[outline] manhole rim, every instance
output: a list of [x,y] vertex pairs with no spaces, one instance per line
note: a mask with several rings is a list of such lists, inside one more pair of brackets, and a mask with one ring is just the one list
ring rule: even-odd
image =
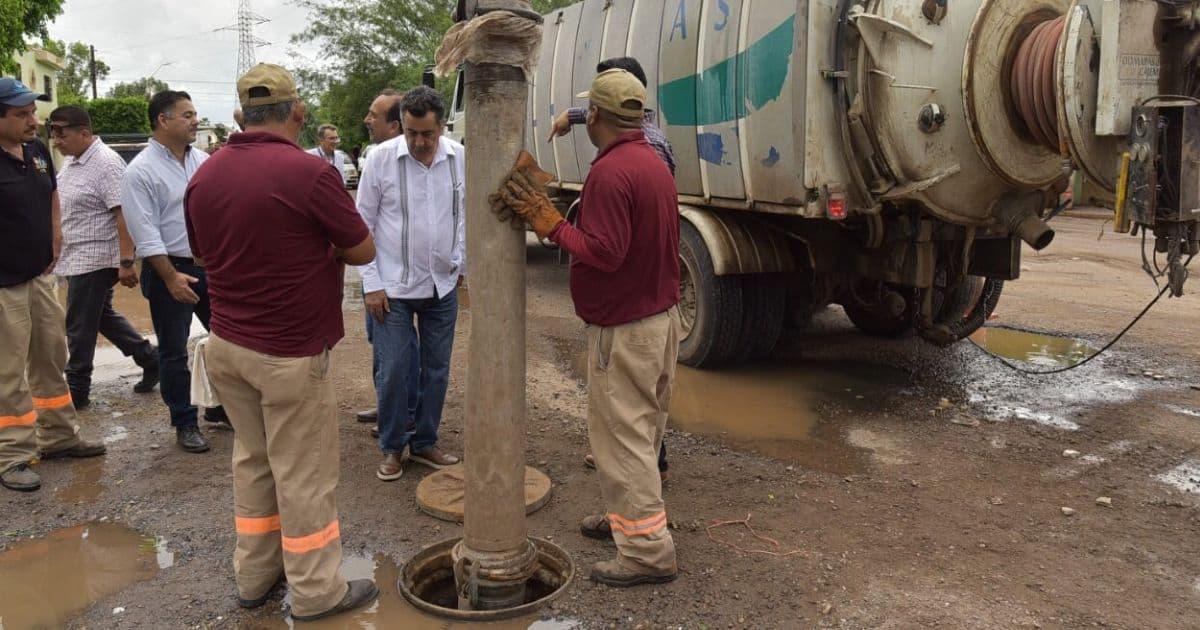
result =
[[443,554],[449,555],[462,538],[458,537],[435,543],[421,550],[401,566],[397,583],[397,588],[405,600],[421,611],[440,618],[461,621],[476,622],[504,620],[533,614],[546,605],[556,600],[572,585],[577,573],[573,560],[565,549],[549,540],[533,537],[528,537],[537,550],[540,565],[545,566],[542,558],[556,559],[567,569],[559,586],[547,595],[537,600],[515,607],[500,610],[480,611],[466,611],[447,608],[430,603],[417,596],[408,585],[408,575],[415,563],[423,563],[430,558]]

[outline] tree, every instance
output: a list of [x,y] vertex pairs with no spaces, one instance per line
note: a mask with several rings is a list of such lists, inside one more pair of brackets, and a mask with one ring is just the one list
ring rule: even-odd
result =
[[152,77],[147,77],[128,83],[123,82],[117,84],[110,89],[107,94],[108,98],[139,98],[146,99],[148,96],[158,92],[170,89],[166,82]]
[[229,134],[229,129],[222,123],[217,123],[213,129],[214,134],[218,143],[224,143],[227,141]]
[[[297,4],[309,14],[308,27],[291,37],[293,43],[318,44],[327,54],[321,66],[301,68],[297,72],[304,94],[315,108],[310,111],[313,125],[302,137],[303,142],[312,143],[316,123],[331,123],[338,126],[345,147],[364,145],[367,139],[362,120],[371,102],[380,90],[389,87],[401,90],[419,85],[424,68],[431,63],[446,31],[452,24],[452,10],[458,2],[450,0],[297,0]],[[533,8],[544,13],[578,0],[534,0]],[[452,82],[443,82],[439,87],[448,98],[453,87]]]
[[48,37],[47,24],[62,12],[63,0],[0,0],[0,72],[11,74],[16,70],[17,64],[13,57],[27,48],[25,37],[31,36],[43,39]]
[[[73,42],[68,45],[62,40],[47,39],[43,43],[43,47],[64,59],[65,67],[60,73],[58,80],[59,102],[77,102],[90,98],[91,75],[89,46],[81,42]],[[107,78],[110,72],[110,67],[103,60],[96,58],[96,77],[98,81]]]
[[122,133],[150,133],[150,124],[148,114],[148,104],[143,95],[138,97],[118,98],[104,98],[91,100],[84,104],[91,117],[95,133],[99,134]]

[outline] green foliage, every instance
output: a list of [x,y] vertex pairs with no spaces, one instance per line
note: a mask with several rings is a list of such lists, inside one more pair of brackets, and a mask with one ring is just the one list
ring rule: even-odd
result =
[[117,133],[151,133],[148,115],[148,103],[144,98],[134,97],[125,98],[104,98],[88,101],[85,105],[92,119],[94,131],[98,134]]
[[[90,50],[87,44],[80,42],[73,42],[68,45],[62,40],[45,39],[43,43],[43,47],[64,59],[65,67],[59,74],[58,83],[59,101],[69,100],[75,102],[89,98],[91,85],[90,64]],[[104,80],[110,74],[110,66],[97,57],[96,64],[97,81]]]
[[[310,123],[302,137],[302,144],[315,144],[315,129],[318,124],[330,123],[338,126],[345,151],[366,144],[368,139],[362,120],[378,92],[388,87],[401,91],[420,85],[424,68],[433,62],[434,54],[452,23],[452,10],[457,4],[455,0],[297,0],[296,4],[309,14],[309,27],[292,37],[292,43],[316,43],[327,55],[322,66],[296,69],[303,95],[310,104]],[[542,14],[579,0],[534,0],[533,7]],[[453,77],[438,82],[438,87],[449,103],[453,87]]]
[[120,99],[125,98],[136,98],[147,99],[148,96],[161,91],[170,89],[166,82],[152,77],[147,77],[135,81],[126,83],[124,82],[115,84],[108,92],[107,97]]
[[62,12],[63,0],[0,0],[0,73],[11,74],[15,72],[17,65],[13,55],[23,52],[27,47],[25,37],[30,36],[45,40],[48,36],[47,24]]
[[223,143],[227,141],[229,134],[229,129],[222,122],[215,125],[213,130],[218,142]]

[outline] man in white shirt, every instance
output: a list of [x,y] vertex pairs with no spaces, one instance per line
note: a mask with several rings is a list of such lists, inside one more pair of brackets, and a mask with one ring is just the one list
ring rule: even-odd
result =
[[[363,121],[371,142],[364,150],[360,159],[365,169],[370,152],[383,143],[398,137],[402,134],[402,117],[401,104],[404,94],[390,88],[382,90],[372,103]],[[419,365],[413,361],[409,384],[409,423],[415,421],[415,414],[419,384]],[[376,407],[357,412],[356,417],[361,423],[377,423],[378,415]],[[368,343],[373,343],[373,318],[369,312],[364,317]],[[377,425],[372,431],[374,438],[380,437]],[[416,353],[415,336],[412,343],[412,351]]]
[[340,137],[336,126],[329,124],[323,124],[318,129],[317,135],[318,139],[318,146],[308,151],[308,153],[321,158],[337,169],[341,176],[344,185],[348,185],[346,164],[349,159],[346,153],[337,148],[340,144]]
[[[446,392],[458,307],[456,289],[465,271],[465,151],[462,145],[443,137],[446,106],[438,93],[424,86],[410,91],[402,101],[404,135],[379,145],[370,155],[358,192],[357,207],[377,243],[377,259],[361,269],[366,307],[374,319],[373,344],[381,451],[385,454],[376,477],[391,482],[403,476],[402,455],[407,447],[412,460],[439,469],[459,462],[459,457],[443,452],[437,445],[437,433]],[[409,375],[413,361],[420,367],[419,392],[414,431],[408,428]],[[418,338],[414,354],[413,337]]]

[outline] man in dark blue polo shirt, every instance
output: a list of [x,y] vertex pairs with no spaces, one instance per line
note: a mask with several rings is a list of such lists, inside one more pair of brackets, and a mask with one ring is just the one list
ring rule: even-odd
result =
[[79,437],[75,411],[64,373],[67,356],[64,312],[56,297],[53,276],[49,275],[61,250],[60,211],[55,173],[48,149],[37,138],[36,100],[48,100],[11,77],[0,78],[0,350],[0,485],[11,490],[30,491],[40,489],[40,478],[28,465],[40,455],[40,459],[99,456],[105,452],[104,444],[85,442]]

